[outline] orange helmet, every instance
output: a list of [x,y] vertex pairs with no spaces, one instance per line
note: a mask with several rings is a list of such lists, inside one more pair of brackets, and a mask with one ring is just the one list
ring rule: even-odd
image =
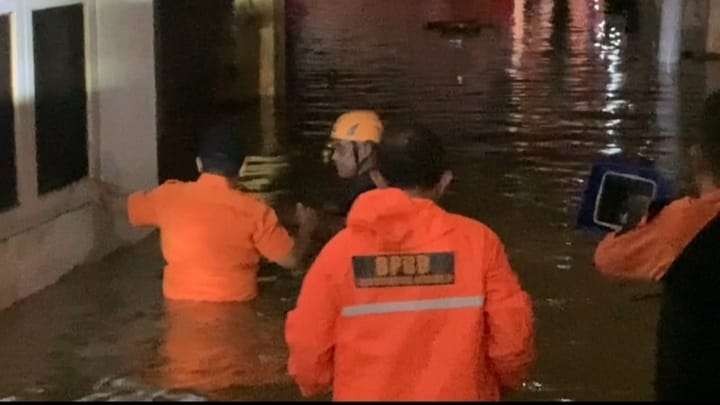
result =
[[331,133],[331,139],[358,142],[367,142],[380,143],[381,138],[383,131],[383,125],[378,116],[374,111],[366,110],[355,110],[344,113],[336,120]]

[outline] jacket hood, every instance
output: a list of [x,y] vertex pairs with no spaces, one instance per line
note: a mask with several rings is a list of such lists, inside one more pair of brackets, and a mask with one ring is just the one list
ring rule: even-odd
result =
[[347,228],[374,233],[378,239],[380,251],[405,251],[431,242],[440,238],[452,229],[449,214],[431,200],[422,198],[415,198],[398,188],[387,188],[368,191],[359,196],[353,205],[348,215]]

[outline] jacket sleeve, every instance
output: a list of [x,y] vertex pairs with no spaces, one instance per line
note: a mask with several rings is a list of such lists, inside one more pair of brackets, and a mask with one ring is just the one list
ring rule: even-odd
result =
[[684,206],[688,204],[688,200],[680,200],[668,206],[649,222],[643,221],[635,228],[623,233],[610,233],[602,240],[596,249],[594,256],[594,264],[599,271],[607,276],[623,279],[657,281],[661,279],[692,237],[693,226],[690,219],[686,217]]
[[255,245],[260,253],[269,260],[275,262],[287,258],[292,252],[294,241],[289,235],[287,231],[280,223],[274,210],[268,206],[263,206],[262,210],[253,238]]
[[325,247],[309,270],[303,282],[296,308],[288,314],[285,331],[285,336],[289,351],[288,372],[298,385],[303,395],[307,397],[326,393],[332,386],[334,368],[335,324],[340,312],[338,294],[331,277],[333,270],[337,270],[342,263],[334,251],[332,242]]
[[512,271],[502,244],[498,240],[492,251],[486,275],[486,305],[485,303],[488,346],[488,357],[501,385],[510,388],[517,388],[526,376],[535,357],[534,344],[534,332],[532,306],[530,298],[522,289],[516,276]]
[[129,196],[127,202],[128,218],[131,225],[136,226],[159,226],[159,212],[164,209],[164,196],[167,186],[161,185],[149,191],[139,191],[134,193]]

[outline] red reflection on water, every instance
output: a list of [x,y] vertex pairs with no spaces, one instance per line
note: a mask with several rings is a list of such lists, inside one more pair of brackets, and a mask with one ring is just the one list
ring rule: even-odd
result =
[[504,26],[510,24],[514,9],[514,0],[486,0],[482,1],[464,0],[444,0],[442,1],[426,1],[418,2],[418,5],[422,7],[428,21],[472,21],[482,25]]

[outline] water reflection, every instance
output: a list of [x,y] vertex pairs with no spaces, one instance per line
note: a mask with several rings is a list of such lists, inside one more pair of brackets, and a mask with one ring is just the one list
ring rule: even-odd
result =
[[285,372],[285,357],[282,326],[278,323],[264,319],[251,304],[226,304],[174,301],[165,301],[166,328],[159,349],[161,365],[150,374],[153,385],[171,389],[188,389],[200,392],[213,392],[231,387],[255,386],[290,382]]
[[159,389],[141,384],[129,378],[104,378],[93,386],[93,393],[75,400],[78,402],[96,402],[107,401],[111,402],[122,401],[162,401],[193,402],[206,401],[206,398],[189,392],[173,391],[166,389]]

